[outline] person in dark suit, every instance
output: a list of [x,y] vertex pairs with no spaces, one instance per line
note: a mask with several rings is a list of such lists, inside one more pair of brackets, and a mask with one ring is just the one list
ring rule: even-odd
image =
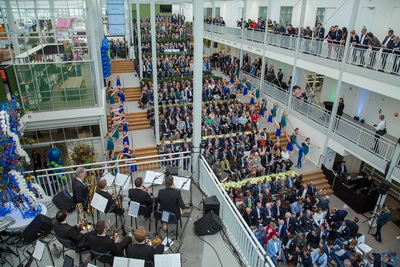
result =
[[109,213],[111,212],[121,215],[123,214],[124,210],[119,208],[118,205],[119,204],[117,200],[115,200],[113,196],[107,191],[107,181],[104,179],[100,179],[98,183],[98,189],[96,193],[97,193],[108,200],[106,207],[104,211],[105,213]]
[[341,226],[339,227],[338,231],[340,238],[344,241],[348,241],[350,237],[350,228],[347,226],[346,221],[343,221]]
[[324,251],[327,256],[327,258],[328,266],[333,265],[335,264],[334,257],[335,252],[334,247],[334,242],[331,240],[330,240],[325,243],[324,243],[323,247]]
[[285,222],[283,219],[279,219],[278,222],[277,227],[277,231],[276,233],[279,238],[282,239],[287,235],[287,230],[286,232],[287,228]]
[[89,248],[97,252],[104,253],[110,253],[115,256],[123,256],[123,252],[125,249],[132,241],[131,237],[126,237],[120,241],[118,236],[111,238],[106,233],[106,226],[104,220],[101,220],[96,223],[94,230],[97,235],[92,235],[87,239],[86,244]]
[[394,32],[391,28],[388,32],[388,34],[384,39],[382,42],[382,49],[383,47],[382,54],[382,63],[380,71],[384,71],[389,53],[392,53],[393,49],[393,44],[394,46],[393,39],[394,41],[394,36],[393,34]]
[[86,174],[86,169],[82,167],[78,167],[76,170],[76,177],[72,179],[72,183],[73,199],[76,204],[81,203],[85,209],[87,205],[87,201],[89,193],[89,189],[85,183],[84,185],[83,179],[85,178]]
[[359,225],[357,224],[359,221],[358,217],[356,217],[352,220],[345,220],[347,226],[349,227],[350,231],[350,237],[353,238],[358,237],[358,235]]
[[260,202],[259,201],[254,209],[253,207],[252,213],[255,220],[255,226],[258,227],[261,222],[262,224],[262,222],[264,215],[264,211],[262,207],[262,203]]
[[346,162],[344,161],[342,161],[341,164],[336,167],[336,173],[340,176],[345,175],[347,172]]
[[140,203],[140,205],[145,205],[148,209],[149,213],[147,217],[151,214],[152,210],[152,206],[153,202],[152,193],[150,189],[144,187],[143,184],[143,178],[141,177],[137,177],[134,182],[136,188],[134,189],[129,189],[128,193],[129,195],[129,199],[132,201]]
[[382,208],[382,212],[379,214],[374,213],[377,217],[377,229],[375,234],[372,234],[372,236],[374,236],[378,242],[382,242],[381,231],[382,227],[387,224],[392,214],[390,207],[386,206],[383,206]]
[[368,44],[369,40],[367,34],[367,29],[365,28],[364,27],[361,31],[360,40],[359,44],[355,46],[359,49],[360,61],[360,66],[364,66],[365,64],[365,50],[368,49]]
[[395,36],[393,40],[393,46],[394,62],[392,68],[392,73],[398,73],[400,68],[400,62],[399,64],[400,54],[400,38],[399,36]]
[[157,201],[160,203],[160,208],[158,208],[162,211],[165,210],[175,214],[176,215],[176,219],[179,220],[181,216],[181,214],[180,209],[184,209],[185,208],[185,204],[184,204],[182,199],[181,192],[175,189],[175,187],[172,176],[168,176],[165,178],[165,182],[166,188],[164,189],[159,190]]
[[146,237],[146,232],[144,227],[142,226],[141,226],[135,231],[134,236],[135,238],[137,243],[131,244],[129,244],[126,250],[126,257],[128,258],[141,259],[146,261],[150,261],[154,262],[154,255],[157,254],[163,254],[164,248],[164,244],[159,244],[155,249],[154,247],[150,245],[145,243]]
[[382,44],[381,43],[378,39],[372,32],[368,32],[367,34],[368,38],[368,47],[372,50],[370,54],[370,61],[367,67],[369,68],[373,68],[375,65],[376,56],[381,47]]
[[67,216],[67,211],[64,209],[62,209],[57,212],[56,217],[56,222],[54,225],[54,229],[53,227],[55,233],[58,237],[72,241],[75,245],[80,246],[78,245],[83,245],[89,237],[90,235],[94,235],[96,233],[93,231],[86,233],[84,233],[82,228],[83,224],[83,221],[76,225],[72,226],[71,226],[66,222]]
[[294,221],[290,212],[286,212],[284,221],[287,229],[289,232],[294,233],[295,226]]
[[250,208],[246,208],[242,215],[243,218],[247,225],[252,229],[254,229],[255,219],[251,209]]
[[[344,220],[348,213],[346,210],[337,209],[333,209],[336,211],[335,214],[336,216],[334,218],[334,222],[340,222],[344,221]],[[343,208],[349,208],[345,206],[347,205],[343,205],[346,207]]]
[[314,39],[315,37],[318,42],[319,40],[319,43],[317,43],[317,47],[316,54],[320,55],[322,48],[322,41],[324,40],[325,34],[325,29],[326,28],[322,27],[322,23],[318,22],[320,23],[317,23],[317,27],[314,33]]
[[360,41],[359,36],[357,35],[355,30],[352,30],[350,33],[350,43],[353,50],[352,57],[353,63],[357,62],[357,49],[353,49],[355,48],[359,45]]

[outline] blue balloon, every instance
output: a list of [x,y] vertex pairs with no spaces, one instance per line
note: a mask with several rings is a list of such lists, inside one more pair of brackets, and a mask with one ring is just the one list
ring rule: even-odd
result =
[[60,160],[62,153],[60,149],[56,148],[53,148],[48,151],[48,158],[52,161],[56,161],[56,162]]

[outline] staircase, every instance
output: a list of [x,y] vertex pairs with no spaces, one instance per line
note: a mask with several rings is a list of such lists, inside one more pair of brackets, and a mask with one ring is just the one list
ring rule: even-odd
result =
[[141,96],[141,88],[139,87],[128,87],[124,88],[124,89],[126,101],[131,102],[129,101],[134,101],[136,102],[140,100]]
[[328,181],[323,173],[323,171],[319,169],[320,170],[308,171],[310,172],[298,173],[303,175],[303,181],[304,183],[308,183],[312,181],[315,185],[318,191],[321,189],[326,190],[324,191],[328,194],[332,194],[333,192],[330,185],[329,185]]
[[[138,165],[137,167],[138,171],[155,170],[162,168],[160,162],[152,163],[147,163],[149,162],[159,160],[158,156],[153,158],[145,159],[140,159],[135,162],[138,163],[142,163],[142,165]],[[135,148],[136,149],[131,148],[130,150],[132,153],[134,152],[136,158],[143,157],[147,157],[151,156],[158,155],[158,151],[156,145],[152,146],[150,146]],[[120,172],[123,173],[129,173],[128,167],[122,167],[124,168],[120,168]],[[117,150],[116,153],[122,152],[122,150]]]
[[112,63],[111,73],[113,74],[122,73],[128,73],[135,72],[134,66],[132,60],[114,60],[110,63]]
[[[147,111],[142,111],[138,112],[126,113],[126,119],[129,124],[129,128],[130,132],[132,130],[149,129],[151,128],[149,120],[147,118]],[[108,115],[108,128],[110,132],[112,127],[111,122],[111,115]],[[122,131],[122,126],[120,126],[118,131]]]

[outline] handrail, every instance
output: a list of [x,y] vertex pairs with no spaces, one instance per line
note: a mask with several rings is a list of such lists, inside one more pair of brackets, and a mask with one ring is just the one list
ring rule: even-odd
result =
[[[211,181],[215,188],[219,194],[218,199],[224,201],[221,203],[222,211],[225,207],[229,209],[229,213],[233,216],[240,226],[242,230],[241,233],[245,233],[246,239],[250,241],[250,247],[242,248],[238,248],[240,253],[242,257],[246,262],[247,265],[252,266],[269,266],[268,259],[265,262],[266,257],[265,256],[265,251],[259,243],[252,231],[246,223],[236,208],[234,204],[224,189],[205,159],[200,155],[200,165],[203,166],[209,177],[202,176],[202,180],[207,179],[207,183]],[[228,233],[230,233],[233,240],[236,246],[240,245],[239,243],[244,241],[243,239],[239,240],[235,240],[235,233],[234,229],[229,229],[229,225],[233,222],[224,221],[225,226],[226,225]],[[200,186],[207,190],[204,185],[204,182],[199,181]],[[225,212],[223,211],[222,218],[223,220]],[[249,252],[253,256],[248,257]],[[208,190],[212,190],[210,187]],[[253,249],[255,251],[250,251]],[[249,261],[251,261],[252,265]]]

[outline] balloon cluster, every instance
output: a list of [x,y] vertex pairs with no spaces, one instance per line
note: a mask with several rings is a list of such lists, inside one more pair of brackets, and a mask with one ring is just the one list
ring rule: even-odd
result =
[[[48,151],[49,165],[50,168],[58,168],[62,167],[63,162],[61,160],[61,156],[62,154],[60,149],[56,148],[53,148]],[[65,185],[66,183],[66,176],[62,173],[64,173],[64,171],[60,169],[57,169],[53,171],[57,173],[58,173],[57,178],[58,184],[61,185]]]
[[102,66],[103,72],[103,77],[106,78],[110,76],[111,74],[111,58],[110,45],[110,41],[107,39],[105,38],[102,40],[101,51]]

